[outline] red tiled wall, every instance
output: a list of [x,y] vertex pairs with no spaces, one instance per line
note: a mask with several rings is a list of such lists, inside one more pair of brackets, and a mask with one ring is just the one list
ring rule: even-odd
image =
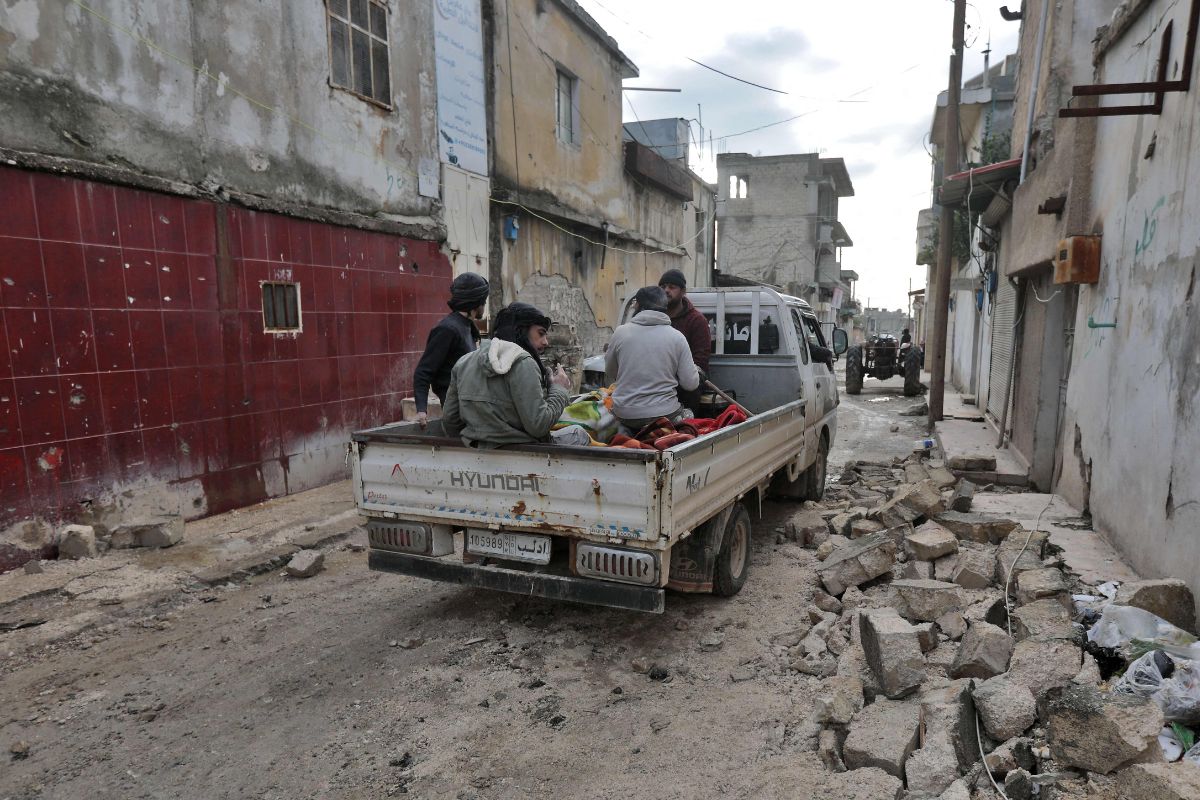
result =
[[[451,268],[436,244],[46,174],[2,168],[0,183],[0,528],[31,515],[69,520],[76,503],[143,480],[166,483],[200,482],[206,502],[199,507],[211,514],[264,499],[270,490],[262,474],[284,475],[283,491],[293,492],[327,482],[342,474],[342,459],[314,459],[312,454],[343,446],[351,431],[397,418],[427,332],[444,313]],[[263,333],[260,280],[296,280],[300,282],[303,332],[292,336]]]

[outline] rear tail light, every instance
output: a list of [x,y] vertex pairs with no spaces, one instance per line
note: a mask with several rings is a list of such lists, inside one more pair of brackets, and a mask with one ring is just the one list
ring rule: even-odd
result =
[[368,541],[370,548],[431,556],[443,556],[454,552],[453,535],[451,526],[381,519],[370,519],[367,524]]
[[658,557],[654,553],[581,543],[576,546],[574,570],[577,575],[622,582],[646,585],[658,585]]

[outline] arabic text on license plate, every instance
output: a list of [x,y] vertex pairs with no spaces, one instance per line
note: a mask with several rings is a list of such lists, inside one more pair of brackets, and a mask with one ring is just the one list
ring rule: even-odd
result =
[[543,564],[549,564],[551,549],[550,537],[506,532],[470,530],[468,534],[467,550],[473,554],[494,556],[507,559]]

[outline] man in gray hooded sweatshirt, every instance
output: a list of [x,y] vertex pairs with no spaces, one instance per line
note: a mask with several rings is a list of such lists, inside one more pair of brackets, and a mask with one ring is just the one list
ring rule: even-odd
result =
[[661,416],[676,421],[683,418],[684,412],[676,390],[694,391],[700,384],[700,374],[693,360],[688,342],[684,335],[673,328],[666,310],[668,301],[665,291],[657,286],[648,286],[639,290],[635,296],[637,311],[631,321],[618,327],[611,338],[606,355],[606,381],[616,384],[613,396],[613,413],[627,429],[636,432]]

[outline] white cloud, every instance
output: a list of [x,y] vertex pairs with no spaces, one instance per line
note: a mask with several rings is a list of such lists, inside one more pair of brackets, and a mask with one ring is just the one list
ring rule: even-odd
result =
[[[683,89],[679,94],[626,92],[625,121],[634,121],[630,102],[641,120],[665,117],[699,118],[697,103],[701,104],[706,139],[712,133],[717,138],[804,113],[798,120],[725,140],[722,151],[767,155],[817,151],[846,160],[857,195],[842,200],[840,215],[856,245],[843,253],[844,266],[859,272],[859,299],[877,306],[905,307],[910,277],[914,289],[924,284],[924,268],[914,265],[916,212],[929,204],[930,163],[924,146],[937,93],[946,88],[949,63],[952,4],[946,0],[911,4],[864,0],[817,4],[760,0],[647,3],[643,0],[579,0],[638,66],[642,76],[626,84]],[[982,71],[983,54],[990,33],[993,64],[1016,49],[1018,23],[1004,22],[993,5],[984,10],[969,4],[965,78]],[[742,84],[689,63],[688,56],[754,82],[789,92],[783,96]],[[710,163],[702,174],[716,176]]]

